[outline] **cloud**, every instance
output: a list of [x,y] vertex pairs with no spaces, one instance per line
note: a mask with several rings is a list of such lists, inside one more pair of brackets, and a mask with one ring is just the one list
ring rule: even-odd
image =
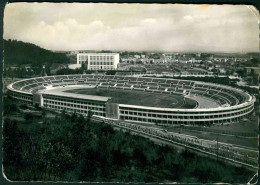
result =
[[209,10],[207,9],[211,6],[207,4],[201,4],[203,5],[199,5],[198,8],[198,9],[202,11]]
[[183,19],[189,21],[193,20],[193,17],[189,15],[187,15],[183,17]]
[[74,4],[63,3],[58,6],[54,3],[12,3],[7,6],[4,13],[4,39],[10,39],[8,38],[34,43],[48,49],[57,50],[98,49],[123,50],[155,50],[178,51],[223,51],[227,52],[244,51],[258,51],[258,25],[257,20],[250,10],[245,6],[202,6],[202,8],[195,5],[187,5],[179,6],[175,5],[135,4],[94,4],[88,3],[84,4],[72,3]]

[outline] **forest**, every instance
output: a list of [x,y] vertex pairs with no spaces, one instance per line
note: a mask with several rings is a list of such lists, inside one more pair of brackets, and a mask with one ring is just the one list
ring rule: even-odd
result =
[[58,53],[48,50],[41,48],[40,47],[33,44],[15,40],[9,40],[11,39],[7,40],[4,40],[3,44],[4,46],[4,61],[5,65],[24,65],[22,64],[37,65],[48,64],[50,65],[54,63],[58,63],[60,64],[65,63],[69,63],[69,58],[63,53]]
[[3,151],[3,162],[4,172],[8,179],[14,181],[29,181],[33,180],[46,181],[66,181],[77,182],[82,181],[103,182],[194,182],[208,183],[212,182],[245,183],[255,174],[241,167],[236,167],[214,159],[200,156],[185,149],[181,151],[166,145],[157,145],[150,140],[112,127],[104,123],[99,123],[91,120],[91,116],[85,117],[74,114],[70,115],[65,112],[59,113],[53,118],[47,118],[45,113],[40,117],[28,116],[25,121],[12,119],[10,115],[19,113],[19,105],[9,97],[4,97],[4,104]]

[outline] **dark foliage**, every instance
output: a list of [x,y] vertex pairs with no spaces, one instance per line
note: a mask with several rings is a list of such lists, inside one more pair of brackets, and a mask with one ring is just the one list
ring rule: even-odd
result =
[[112,71],[108,71],[107,70],[106,75],[115,75],[116,73],[116,71],[114,71],[110,70]]
[[258,58],[252,58],[253,59],[246,61],[245,63],[241,63],[245,66],[248,67],[258,67],[258,66],[260,63],[260,59]]
[[56,75],[62,75],[77,74],[83,74],[83,70],[84,71],[82,68],[76,69],[63,68],[63,69],[58,70],[56,73]]
[[238,182],[246,182],[252,173],[243,168],[237,168],[209,158],[199,156],[186,150],[179,153],[174,148],[167,146],[160,146],[145,138],[125,132],[119,130],[115,130],[110,126],[104,123],[90,121],[90,117],[85,119],[83,116],[78,116],[75,114],[69,115],[64,111],[53,119],[43,119],[43,124],[39,125],[37,121],[33,119],[31,124],[25,125],[31,129],[22,129],[23,123],[6,119],[5,118],[3,131],[4,137],[4,150],[3,161],[5,174],[10,180],[23,181],[39,180],[40,181],[82,181],[123,182],[227,182],[231,183]]
[[69,58],[63,53],[57,53],[41,48],[40,47],[30,43],[25,43],[21,41],[11,40],[4,40],[4,59],[5,65],[19,65],[23,64],[40,65],[45,64],[60,63],[58,64],[65,63],[69,63]]
[[15,112],[18,111],[17,105],[16,103],[12,98],[8,96],[4,96],[3,99],[3,105],[4,115],[7,115],[11,113],[11,112]]
[[25,120],[30,121],[33,119],[33,114],[31,113],[26,113],[24,116]]
[[63,75],[78,74],[83,74],[85,72],[86,74],[90,74],[94,72],[94,71],[89,70],[85,70],[82,66],[82,68],[73,69],[65,68],[61,69],[56,72],[56,75]]

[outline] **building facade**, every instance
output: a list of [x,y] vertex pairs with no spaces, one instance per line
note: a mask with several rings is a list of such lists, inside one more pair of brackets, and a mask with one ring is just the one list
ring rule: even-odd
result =
[[110,98],[105,97],[91,96],[81,96],[73,94],[67,93],[60,93],[52,94],[47,92],[42,94],[43,99],[42,97],[43,102],[40,105],[48,109],[51,109],[59,111],[65,110],[67,112],[76,113],[86,115],[88,115],[90,111],[94,115],[105,117],[106,117],[106,103]]
[[258,67],[245,67],[245,70],[247,74],[254,74],[258,75],[260,72],[260,66]]
[[112,70],[117,69],[117,68],[119,61],[119,53],[81,53],[77,54],[77,65],[80,66],[83,64],[86,66],[88,70]]

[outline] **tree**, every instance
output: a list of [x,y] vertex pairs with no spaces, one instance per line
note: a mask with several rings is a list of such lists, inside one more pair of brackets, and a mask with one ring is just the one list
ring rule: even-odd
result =
[[40,47],[30,43],[26,43],[21,41],[11,40],[4,40],[4,51],[5,64],[34,64],[41,65],[45,63],[46,64],[61,63],[69,63],[69,59],[66,55],[65,53],[60,53],[52,52],[52,51],[41,48]]
[[116,73],[116,71],[112,70],[108,71],[107,70],[106,75],[115,75]]
[[17,122],[16,120],[4,119],[3,126],[3,165],[6,166],[11,165],[15,166],[20,164],[21,158],[20,152],[21,152],[20,138],[20,134],[18,130]]
[[41,125],[35,124],[27,125],[31,128],[20,130],[19,122],[8,119],[4,119],[3,137],[3,162],[5,173],[10,180],[24,180],[29,181],[33,180],[48,181],[111,181],[138,182],[142,181],[151,182],[161,182],[165,181],[184,182],[187,180],[194,182],[243,182],[251,175],[249,171],[243,168],[239,168],[213,160],[209,158],[202,157],[188,151],[178,152],[170,146],[160,146],[145,138],[125,132],[113,129],[112,126],[94,120],[90,121],[92,114],[90,109],[88,118],[89,122],[81,115],[66,115],[64,111],[59,115],[54,118],[46,119],[46,123]]
[[241,77],[245,77],[246,75],[245,70],[237,70],[236,73]]
[[4,96],[3,100],[4,108],[3,106],[4,114],[5,115],[7,115],[12,113],[13,112],[17,112],[18,110],[17,105],[10,96]]
[[25,113],[24,118],[28,121],[34,120],[33,119],[34,117],[32,113]]
[[87,118],[87,122],[90,122],[93,115],[93,113],[91,109],[88,111]]
[[42,117],[45,117],[46,115],[46,110],[44,108],[42,111]]

